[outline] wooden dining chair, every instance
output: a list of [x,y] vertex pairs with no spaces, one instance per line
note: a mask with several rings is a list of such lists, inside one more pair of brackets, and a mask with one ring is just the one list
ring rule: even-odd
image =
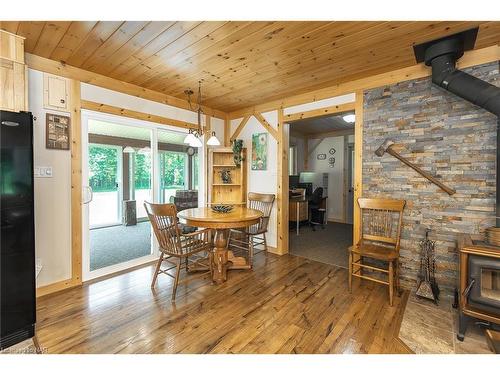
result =
[[[194,277],[188,277],[179,282],[180,270],[185,268],[186,274],[196,269],[209,270],[195,277],[204,276],[207,273],[212,274],[212,247],[209,229],[198,230],[190,233],[183,233],[182,226],[179,222],[177,216],[177,210],[175,204],[156,204],[145,202],[143,203],[159,244],[160,254],[150,288],[155,288],[156,281],[159,274],[166,274],[174,279],[174,283],[172,293],[172,301],[175,300],[177,287],[179,283],[184,283],[194,278]],[[167,268],[161,269],[163,262],[170,263]],[[175,275],[169,274],[169,271],[176,268]]]
[[[247,253],[248,262],[251,267],[253,266],[253,256],[268,249],[266,235],[268,228],[269,221],[275,198],[275,194],[267,194],[250,192],[248,195],[248,203],[247,207],[253,209],[261,211],[263,214],[258,223],[246,228],[234,229],[230,229],[228,244],[228,248],[234,248],[242,250]],[[257,253],[254,251],[257,246],[262,246]]]
[[[349,291],[352,292],[352,276],[384,284],[389,286],[389,297],[390,305],[393,306],[393,301],[394,287],[399,292],[399,257],[402,216],[406,201],[402,200],[358,198],[358,203],[361,210],[361,240],[354,246],[349,247]],[[364,263],[364,258],[369,258],[384,263],[388,263],[388,268],[383,268]],[[370,276],[362,274],[364,269],[381,273],[387,274],[387,280],[377,278],[373,275]]]

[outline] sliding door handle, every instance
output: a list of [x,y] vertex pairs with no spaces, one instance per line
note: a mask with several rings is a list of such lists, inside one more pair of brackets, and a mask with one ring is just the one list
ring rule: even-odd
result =
[[88,199],[83,200],[82,204],[89,204],[93,199],[93,191],[91,187],[89,186],[83,186],[83,188],[88,194]]

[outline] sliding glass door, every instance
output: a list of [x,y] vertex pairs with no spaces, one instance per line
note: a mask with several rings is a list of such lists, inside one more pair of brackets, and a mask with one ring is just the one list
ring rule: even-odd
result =
[[[82,139],[84,200],[83,277],[87,280],[153,261],[157,259],[157,247],[144,206],[144,201],[166,203],[172,202],[174,197],[179,190],[197,189],[199,168],[198,163],[197,150],[188,150],[184,143],[185,133],[167,130],[161,126],[120,117],[84,111],[82,117]],[[187,196],[197,196],[190,192]]]
[[98,115],[85,115],[83,119],[83,138],[86,142],[83,148],[83,184],[87,186],[85,190],[84,229],[83,269],[84,281],[125,269],[156,259],[156,253],[150,225],[144,207],[144,201],[153,201],[153,183],[154,167],[152,161],[152,148],[155,132],[150,128]]

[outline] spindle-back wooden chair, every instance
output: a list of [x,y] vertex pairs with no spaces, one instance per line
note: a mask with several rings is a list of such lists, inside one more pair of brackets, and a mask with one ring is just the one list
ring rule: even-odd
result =
[[[271,213],[275,199],[275,194],[267,194],[250,192],[248,195],[248,203],[247,207],[253,209],[261,211],[263,215],[258,223],[246,228],[236,229],[232,229],[229,234],[228,247],[242,250],[247,252],[248,260],[250,266],[253,266],[253,256],[268,249],[266,235]],[[255,251],[256,246],[263,246],[257,253]]]
[[[198,230],[190,233],[183,233],[182,228],[177,217],[177,210],[175,204],[155,204],[144,201],[144,205],[156,237],[159,244],[160,254],[150,288],[155,288],[156,281],[159,274],[163,273],[173,278],[174,282],[172,293],[172,301],[175,300],[177,287],[179,283],[185,283],[194,277],[188,277],[179,282],[179,278],[181,269],[185,269],[187,274],[191,271],[190,266],[196,269],[209,270],[197,276],[201,276],[208,272],[212,275],[212,251],[210,233],[209,229]],[[167,262],[171,265],[165,269],[161,268],[163,262]],[[171,275],[168,271],[176,269],[175,275]]]
[[[393,300],[394,286],[399,292],[399,255],[403,210],[407,201],[403,200],[358,198],[358,203],[361,210],[361,219],[360,223],[361,231],[361,238],[357,245],[349,247],[349,291],[352,292],[352,276],[373,281],[384,284],[389,286],[389,297],[390,305],[393,306]],[[364,258],[369,258],[389,263],[387,269],[363,263]],[[388,275],[387,280],[382,280],[371,276],[363,275],[363,269],[384,273]]]

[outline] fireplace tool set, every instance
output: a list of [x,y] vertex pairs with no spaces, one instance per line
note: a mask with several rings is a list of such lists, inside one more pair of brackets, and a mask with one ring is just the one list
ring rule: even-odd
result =
[[420,269],[416,293],[417,296],[429,299],[437,304],[440,290],[435,279],[435,271],[436,267],[435,260],[435,241],[429,240],[429,235],[430,229],[426,229],[425,240],[420,241],[421,254],[420,257]]

